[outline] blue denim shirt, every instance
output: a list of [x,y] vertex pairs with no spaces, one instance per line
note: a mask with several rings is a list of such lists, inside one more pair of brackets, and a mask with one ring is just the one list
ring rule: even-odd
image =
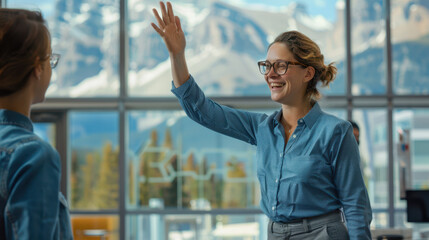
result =
[[273,221],[285,222],[301,218],[320,215],[343,207],[350,238],[357,240],[371,239],[369,226],[372,219],[372,213],[368,196],[359,167],[360,158],[357,143],[353,135],[351,124],[334,116],[324,113],[317,102],[305,117],[299,119],[295,130],[285,146],[285,139],[284,128],[280,122],[281,110],[269,115],[239,110],[220,105],[207,98],[192,78],[178,88],[172,87],[172,91],[178,98],[184,110],[191,119],[215,131],[257,146],[257,173],[260,184],[261,194],[260,206],[263,212]]
[[31,121],[25,116],[17,112],[0,109],[0,209],[1,213],[0,226],[0,239],[15,240],[35,239],[39,240],[64,239],[73,239],[67,203],[63,195],[59,192],[60,184],[60,159],[58,153],[47,143],[43,141],[33,133],[33,126]]

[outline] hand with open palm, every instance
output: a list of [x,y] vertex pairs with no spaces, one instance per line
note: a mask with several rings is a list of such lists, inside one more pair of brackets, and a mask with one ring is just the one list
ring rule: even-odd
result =
[[175,16],[174,15],[172,6],[170,2],[167,2],[167,10],[164,2],[160,2],[160,6],[162,15],[162,19],[155,8],[153,11],[158,23],[158,27],[155,23],[151,23],[152,26],[164,40],[165,43],[170,54],[174,55],[175,54],[179,54],[184,52],[186,44],[186,40],[181,25],[179,17]]
[[153,12],[157,20],[158,24],[150,23],[155,30],[163,39],[166,45],[170,55],[170,59],[172,68],[172,73],[174,85],[178,87],[187,81],[190,77],[188,70],[186,61],[185,54],[186,41],[184,33],[181,26],[180,19],[176,16],[174,16],[173,9],[171,3],[167,1],[167,9],[164,2],[160,2],[160,6],[162,14],[162,19],[155,8]]

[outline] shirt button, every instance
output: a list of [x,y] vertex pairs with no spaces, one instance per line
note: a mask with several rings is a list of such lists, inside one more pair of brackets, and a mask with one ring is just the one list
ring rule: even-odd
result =
[[278,179],[276,179],[275,182],[278,183]]
[[272,208],[273,212],[275,209],[274,205]]
[[301,123],[304,121],[302,119],[298,121]]
[[294,133],[293,138],[296,138],[296,135]]
[[283,155],[283,153],[280,153],[280,157],[284,156]]

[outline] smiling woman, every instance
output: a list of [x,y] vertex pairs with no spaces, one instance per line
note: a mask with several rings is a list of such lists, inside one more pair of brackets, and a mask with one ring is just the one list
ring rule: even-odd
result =
[[[358,147],[353,135],[350,123],[323,112],[317,101],[320,96],[317,86],[318,81],[326,86],[334,80],[337,69],[331,64],[325,65],[324,58],[317,44],[305,35],[297,31],[289,31],[282,33],[269,45],[266,60],[258,63],[260,69],[271,92],[271,99],[281,104],[281,109],[271,114],[257,113],[236,109],[221,105],[206,97],[189,71],[185,54],[186,40],[180,18],[174,14],[172,4],[160,2],[160,13],[154,8],[153,12],[157,23],[150,24],[163,40],[169,53],[173,76],[172,90],[189,118],[209,129],[251,144],[257,146],[257,173],[261,188],[261,209],[270,220],[268,226],[268,240],[285,239],[292,235],[294,239],[331,239],[338,240],[351,239],[355,240],[372,239],[369,228],[372,218],[372,213],[366,189],[359,166],[360,162]],[[343,215],[348,220],[346,226]]]

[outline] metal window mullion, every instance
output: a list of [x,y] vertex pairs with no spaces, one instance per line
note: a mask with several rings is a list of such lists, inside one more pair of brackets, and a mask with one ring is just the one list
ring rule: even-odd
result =
[[67,137],[68,135],[68,115],[66,111],[59,113],[59,120],[56,121],[56,147],[61,159],[61,190],[66,199],[72,195],[69,194],[70,190],[68,187],[68,179],[70,179],[71,171],[71,161],[68,161],[68,155],[67,157],[68,141]]
[[126,118],[126,112],[125,105],[127,97],[128,57],[128,44],[127,17],[127,0],[119,0],[120,14],[119,27],[120,37],[119,56],[120,56],[119,63],[119,82],[120,80],[118,109],[119,113],[119,157],[118,161],[119,179],[119,239],[123,240],[126,239],[126,228],[125,230],[126,222],[126,181],[125,179],[127,175],[126,172],[126,125],[127,127]]
[[347,119],[352,120],[353,103],[352,90],[352,56],[351,49],[352,45],[351,41],[351,1],[353,0],[346,0],[345,3],[345,18],[346,24],[345,22],[346,52],[346,84],[347,106]]
[[388,197],[389,223],[389,227],[392,228],[395,226],[395,217],[394,194],[394,172],[393,139],[393,88],[392,65],[392,57],[391,34],[391,17],[390,13],[391,1],[389,0],[384,0],[385,6],[385,20],[386,42],[385,50],[386,64],[387,97],[388,105],[388,121],[387,125],[388,149]]

